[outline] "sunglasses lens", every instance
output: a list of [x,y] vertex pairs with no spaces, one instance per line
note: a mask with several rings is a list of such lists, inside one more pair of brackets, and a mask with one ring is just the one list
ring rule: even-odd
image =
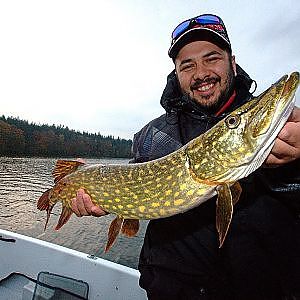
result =
[[216,16],[212,15],[204,15],[200,16],[196,18],[195,19],[197,23],[198,21],[198,23],[203,25],[208,24],[219,24],[221,23],[220,19]]
[[212,24],[210,25],[217,24],[222,24],[220,19],[216,16],[212,15],[202,15],[193,19],[187,20],[178,25],[175,29],[172,34],[172,39],[175,39],[188,29],[192,21],[196,22],[198,24],[203,25]]
[[172,39],[176,38],[177,37],[183,32],[187,29],[190,23],[190,20],[186,20],[188,21],[185,21],[177,26],[173,32],[172,35]]

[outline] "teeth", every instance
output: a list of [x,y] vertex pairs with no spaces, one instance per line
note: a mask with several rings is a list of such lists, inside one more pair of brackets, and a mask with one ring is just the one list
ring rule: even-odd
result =
[[210,89],[212,86],[213,88],[213,84],[208,84],[210,85],[205,85],[198,88],[197,90],[200,91],[206,91]]

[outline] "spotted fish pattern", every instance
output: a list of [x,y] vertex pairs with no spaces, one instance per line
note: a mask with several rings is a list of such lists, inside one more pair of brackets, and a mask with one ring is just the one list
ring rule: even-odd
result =
[[47,223],[52,209],[57,201],[62,201],[63,209],[56,230],[68,221],[72,213],[70,200],[75,197],[78,189],[83,188],[90,196],[93,202],[108,212],[117,215],[116,219],[111,223],[108,234],[108,241],[105,250],[109,250],[120,231],[128,236],[134,236],[138,230],[138,220],[163,218],[184,212],[202,203],[217,194],[216,225],[219,234],[220,246],[223,244],[231,221],[234,204],[238,201],[241,191],[238,180],[247,176],[261,166],[269,153],[280,130],[284,125],[294,106],[294,95],[299,83],[299,72],[294,72],[289,76],[284,76],[263,93],[234,111],[208,131],[193,140],[178,150],[164,157],[149,162],[124,165],[86,165],[82,162],[74,161],[58,160],[53,173],[55,185],[41,196],[38,202],[38,209],[47,211]]

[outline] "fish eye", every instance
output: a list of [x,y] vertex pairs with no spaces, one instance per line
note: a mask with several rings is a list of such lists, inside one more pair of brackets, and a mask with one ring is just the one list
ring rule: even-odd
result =
[[225,122],[228,128],[233,129],[237,127],[240,123],[241,119],[240,120],[240,116],[236,115],[232,115],[228,116],[225,120]]

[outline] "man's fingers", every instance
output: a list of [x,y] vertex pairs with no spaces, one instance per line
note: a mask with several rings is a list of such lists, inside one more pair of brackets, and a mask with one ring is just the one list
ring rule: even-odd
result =
[[265,162],[264,165],[268,167],[275,167],[292,161],[296,159],[297,155],[298,149],[282,140],[279,138],[277,138],[269,156],[268,157]]
[[265,166],[269,167],[278,166],[292,161],[300,158],[300,109],[297,107],[295,107],[292,112],[287,122],[279,133],[275,141],[274,147],[272,149],[270,154],[264,164]]
[[83,189],[79,189],[77,192],[76,198],[74,199],[72,199],[72,209],[77,216],[82,217],[80,216],[85,216],[89,215],[89,213],[86,208],[85,205],[85,201],[87,200],[84,200],[85,196],[83,195],[86,195]]
[[284,141],[280,139],[277,138],[275,141],[275,143],[271,151],[271,155],[272,154],[279,159],[284,159],[286,155],[289,151],[285,150],[287,149],[294,148],[292,147]]
[[280,132],[278,136],[279,139],[283,141],[292,146],[296,147],[300,147],[300,143],[299,136],[298,132],[300,132],[300,123],[289,122],[288,121]]
[[78,208],[77,204],[78,200],[77,198],[73,198],[71,201],[71,208],[74,213],[79,217],[80,217],[82,216],[79,211]]
[[300,120],[300,108],[295,106],[293,110],[288,119],[288,121],[293,122],[299,122]]
[[101,216],[102,216],[106,214],[101,208],[95,205],[94,204],[91,199],[89,195],[83,192],[85,191],[81,190],[80,193],[82,193],[82,197],[84,209],[83,212],[88,214],[84,214],[86,215]]
[[78,217],[91,215],[99,217],[104,215],[107,214],[106,212],[99,207],[95,205],[94,205],[90,197],[83,189],[78,189],[76,198],[72,199],[71,203],[71,207],[73,211]]
[[282,159],[278,158],[274,155],[271,153],[270,153],[263,166],[268,168],[272,168],[277,167],[284,163],[284,161]]
[[91,214],[94,216],[98,217],[106,215],[107,213],[99,207],[97,206],[93,206],[91,209]]
[[300,149],[300,108],[296,107],[295,107],[292,112],[288,120],[282,129],[279,133],[278,138],[290,145],[295,147],[296,148]]
[[81,197],[82,197],[83,205],[85,212],[87,212],[89,216],[92,212],[92,208],[94,205],[92,202],[92,201],[89,195],[83,192]]

